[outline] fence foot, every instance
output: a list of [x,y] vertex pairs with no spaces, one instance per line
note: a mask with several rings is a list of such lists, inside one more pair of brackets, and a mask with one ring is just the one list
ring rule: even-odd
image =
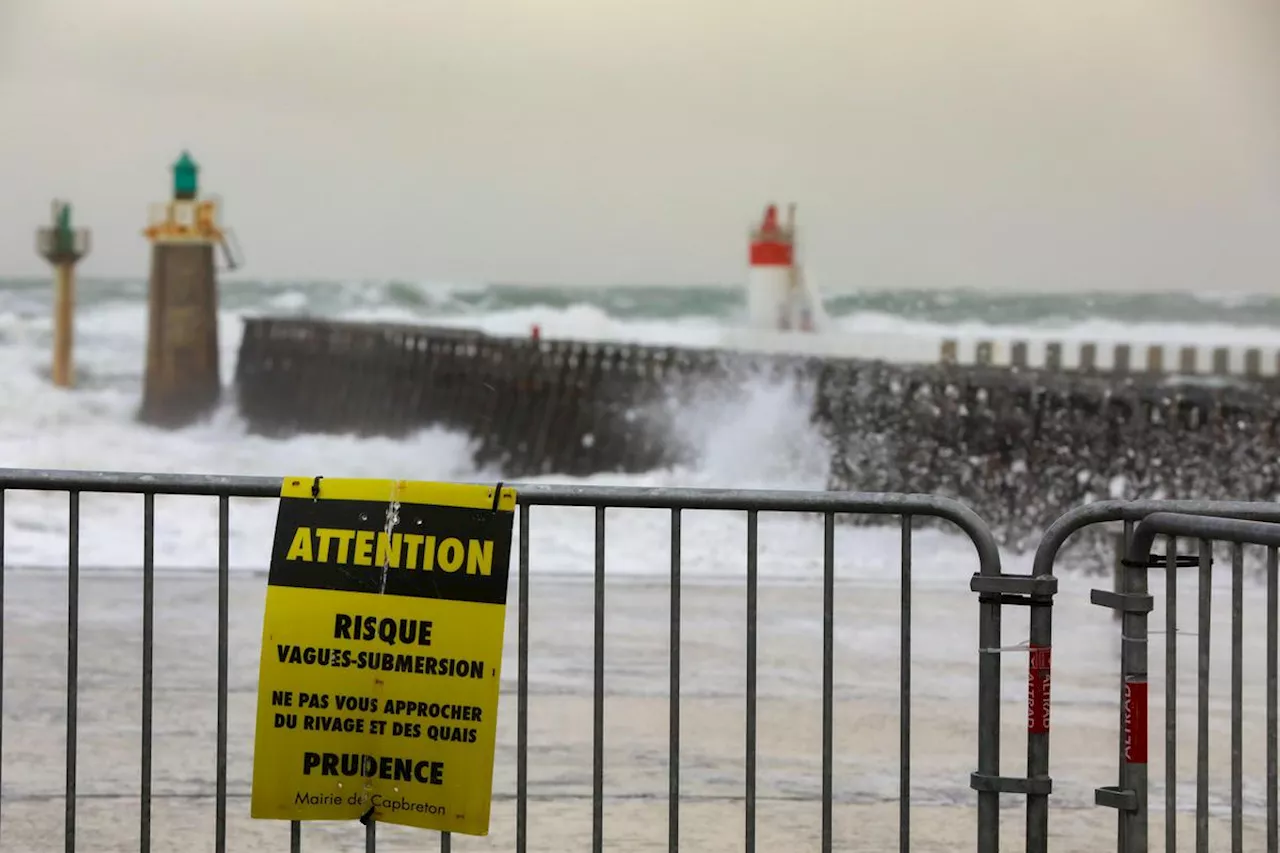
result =
[[1101,806],[1128,812],[1138,812],[1138,797],[1135,791],[1112,786],[1106,786],[1095,789],[1095,804]]
[[991,600],[994,604],[1035,605],[1051,602],[1058,589],[1057,577],[1050,576],[984,575],[980,573],[972,575],[969,590],[980,594],[980,600]]
[[980,792],[990,792],[1031,795],[1048,795],[1052,793],[1052,779],[1046,776],[1030,778],[995,776],[974,772],[971,776],[970,785],[971,789]]
[[1094,589],[1090,593],[1090,600],[1092,604],[1113,609],[1118,613],[1131,612],[1147,614],[1154,609],[1154,600],[1152,596],[1147,594],[1125,593]]

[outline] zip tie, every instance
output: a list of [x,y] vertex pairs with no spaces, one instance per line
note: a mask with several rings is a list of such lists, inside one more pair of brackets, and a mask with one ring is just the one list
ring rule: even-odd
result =
[[1030,652],[1030,644],[1029,640],[1025,640],[1010,646],[980,648],[978,652],[988,654],[1001,654],[1007,652]]
[[495,513],[499,511],[499,506],[503,485],[503,481],[498,481],[494,490],[491,511]]
[[320,492],[320,483],[323,477],[318,474],[314,479],[311,488],[311,493],[313,500],[318,500]]

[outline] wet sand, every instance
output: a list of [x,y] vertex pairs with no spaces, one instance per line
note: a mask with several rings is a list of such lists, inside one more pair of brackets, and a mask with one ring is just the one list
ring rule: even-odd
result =
[[[66,641],[66,570],[9,570],[6,579],[3,769],[0,851],[63,850]],[[141,583],[137,574],[83,572],[80,595],[77,837],[80,850],[136,851],[139,839]],[[531,587],[528,839],[530,850],[588,849],[592,835],[592,581],[581,577],[537,577]],[[173,572],[157,578],[152,835],[155,850],[210,849],[215,825],[217,579],[211,572]],[[608,850],[664,851],[668,834],[668,587],[664,580],[612,579],[607,588],[604,839]],[[683,587],[680,842],[689,851],[740,851],[744,832],[745,595],[739,582],[689,582]],[[883,851],[898,845],[898,589],[882,583],[850,581],[836,587],[834,825],[835,849]],[[816,584],[763,584],[760,591],[758,711],[757,850],[815,849],[821,833],[822,590]],[[916,585],[914,600],[911,832],[916,851],[974,849],[975,821],[968,775],[976,766],[977,601],[960,579]],[[1094,852],[1115,844],[1115,813],[1092,806],[1092,789],[1116,782],[1118,629],[1107,612],[1087,604],[1090,579],[1066,579],[1055,611],[1052,850]],[[288,850],[289,824],[248,819],[248,802],[264,576],[237,572],[231,577],[227,834],[229,851]],[[512,850],[515,836],[516,594],[513,583],[508,619],[491,833],[487,838],[453,837],[453,850]],[[1263,849],[1263,633],[1252,629],[1245,638],[1246,849]],[[1227,843],[1229,761],[1225,641],[1229,601],[1217,593],[1212,733],[1213,847]],[[1191,849],[1194,799],[1194,638],[1180,643],[1184,668],[1179,684],[1180,848]],[[1025,654],[1005,655],[1003,773],[1015,776],[1025,760]],[[310,823],[303,828],[304,850],[362,850],[363,826],[352,824]],[[1163,774],[1162,637],[1152,639],[1152,776]],[[383,825],[378,828],[379,850],[438,850],[436,834]],[[1022,850],[1021,798],[1008,797],[1001,828],[1009,850]],[[1005,646],[1026,639],[1025,617],[1015,613],[1005,619]],[[1162,787],[1151,792],[1153,848],[1162,836]]]

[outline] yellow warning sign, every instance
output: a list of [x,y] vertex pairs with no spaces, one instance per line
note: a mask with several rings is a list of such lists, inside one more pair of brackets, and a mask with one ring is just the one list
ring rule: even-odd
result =
[[476,835],[488,832],[515,493],[511,488],[411,481],[288,477],[283,481],[268,580],[260,665],[251,808],[253,818],[300,820],[364,819]]

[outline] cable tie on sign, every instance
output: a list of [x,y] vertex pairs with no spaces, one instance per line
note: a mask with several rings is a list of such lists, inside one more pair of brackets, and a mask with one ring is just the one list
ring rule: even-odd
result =
[[359,819],[360,823],[366,826],[369,826],[374,810],[374,806],[370,805],[368,809]]
[[1030,644],[1029,640],[1025,640],[1013,645],[997,647],[986,647],[978,649],[980,653],[993,654],[999,654],[1007,652],[1030,652]]
[[311,487],[311,495],[314,500],[318,500],[320,492],[320,483],[323,478],[321,475],[317,475],[313,480]]
[[499,506],[503,485],[503,481],[498,481],[494,490],[491,511],[495,513],[499,511]]

